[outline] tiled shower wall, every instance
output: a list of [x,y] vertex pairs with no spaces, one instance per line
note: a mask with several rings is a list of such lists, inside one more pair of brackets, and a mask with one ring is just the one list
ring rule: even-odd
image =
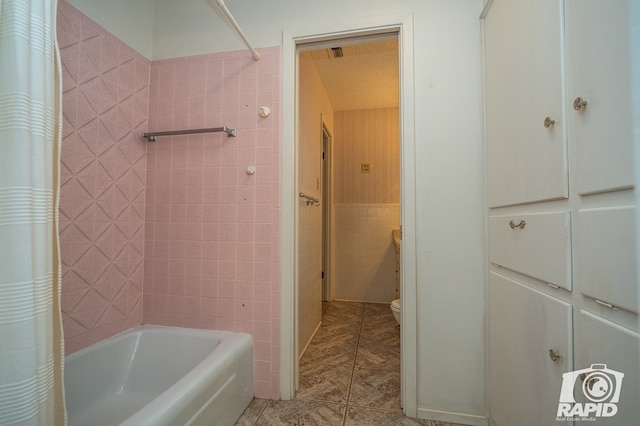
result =
[[66,354],[71,353],[142,322],[142,311],[145,187],[145,145],[137,136],[147,127],[148,87],[150,62],[64,1],[58,4],[57,28],[62,64],[63,90],[63,134],[61,164],[60,227],[62,266],[63,270],[62,305]]
[[[248,332],[254,336],[256,397],[279,399],[279,364],[280,272],[279,268],[280,48],[261,49],[262,59],[255,63],[246,51],[150,62],[67,3],[60,0],[57,26],[63,69],[63,140],[61,174],[60,226],[63,273],[62,301],[66,351],[67,355],[142,322]],[[148,143],[139,137],[143,131],[224,126],[238,128],[237,138],[214,134],[157,139],[157,143]],[[257,115],[259,106],[268,106],[272,112],[266,119]],[[257,167],[253,176],[245,171],[249,165]]]
[[[237,129],[237,138],[218,133],[158,138],[157,142],[148,144],[144,287],[144,321],[150,323],[234,331],[251,333],[254,337],[256,396],[279,399],[279,320],[280,316],[279,223],[279,172],[280,48],[260,49],[262,58],[256,63],[246,51],[172,59],[152,62],[149,111],[149,131],[157,131],[228,126]],[[257,114],[260,106],[268,106],[272,114],[265,118]],[[256,166],[255,174],[246,173],[249,166]]]

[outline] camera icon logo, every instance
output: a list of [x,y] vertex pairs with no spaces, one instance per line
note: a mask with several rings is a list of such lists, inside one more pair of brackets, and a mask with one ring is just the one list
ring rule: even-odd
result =
[[597,403],[605,402],[616,403],[619,401],[622,381],[624,374],[614,370],[608,369],[605,364],[592,364],[590,368],[568,372],[563,374],[563,380],[559,402],[575,403],[574,392],[576,381],[581,378],[582,384],[581,388],[584,395],[588,400]]
[[595,371],[588,374],[583,382],[582,389],[585,396],[593,402],[604,402],[608,400],[613,400],[612,396],[616,388],[609,375],[599,371]]
[[[560,395],[557,416],[566,418],[583,417],[613,417],[617,412],[617,406],[620,396],[624,374],[607,368],[606,364],[593,364],[588,368],[564,373]],[[584,403],[576,402],[575,396],[576,384],[581,382],[580,388],[585,398],[590,402]]]

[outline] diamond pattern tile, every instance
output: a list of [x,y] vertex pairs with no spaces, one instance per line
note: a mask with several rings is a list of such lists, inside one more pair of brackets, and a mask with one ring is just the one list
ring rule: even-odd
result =
[[100,44],[99,35],[90,39],[81,42],[80,49],[79,76],[79,83],[83,84],[99,76],[100,72]]
[[96,76],[96,77],[87,81],[81,85],[81,93],[89,104],[92,109],[94,114],[99,114],[107,110],[115,104],[115,99],[110,98],[111,95],[103,79]]
[[[63,280],[65,283],[66,291],[71,292],[82,290],[84,294],[89,288],[89,281],[82,276],[81,273],[83,271],[78,271],[67,268],[63,276]],[[66,302],[66,295],[63,299],[63,304],[67,303]],[[66,312],[71,311],[63,308],[63,309]],[[77,305],[74,302],[73,306]]]
[[73,144],[73,148],[76,152],[80,152],[95,156],[97,147],[98,125],[98,119],[93,119],[78,129],[77,128],[76,134],[80,140]]
[[86,332],[87,328],[83,326],[77,321],[72,317],[63,315],[63,324],[65,336],[65,341],[67,340],[71,341],[75,337],[80,335]]
[[119,101],[117,97],[119,85],[122,83],[119,80],[119,72],[118,68],[114,68],[101,74],[101,78],[107,89],[108,89],[109,93],[113,99]]
[[134,83],[135,61],[131,59],[129,61],[122,63],[118,68],[118,74],[119,72],[118,81],[119,85],[117,94],[117,98],[119,102],[120,102],[132,95],[135,91],[134,90]]
[[140,323],[142,318],[144,204],[134,206],[133,201],[145,196],[144,175],[146,164],[144,145],[136,145],[126,137],[135,130],[146,129],[150,62],[63,0],[58,3],[57,27],[63,73],[63,137],[60,209],[61,225],[61,249],[63,268],[62,304],[67,354],[77,350],[91,343]]
[[[61,162],[63,167],[71,174],[84,176],[91,175],[91,170],[94,165],[95,159],[93,156],[81,154],[82,153],[69,153]],[[93,169],[94,174],[95,176],[95,172]]]
[[76,128],[80,128],[84,126],[96,118],[96,114],[86,97],[82,94],[77,95],[77,103],[75,121],[72,121],[72,124],[75,123]]
[[57,35],[59,46],[62,49],[77,43],[80,33],[82,17],[79,13],[75,13],[69,8],[63,6],[59,8],[59,12],[57,18]]
[[101,47],[100,68],[102,73],[105,73],[116,68],[119,64],[118,50],[118,46],[120,42],[112,35],[103,33],[101,39]]
[[112,140],[117,141],[118,140],[117,135],[117,116],[118,112],[117,108],[113,107],[103,113],[100,117],[100,121],[107,132],[108,133],[107,137]]

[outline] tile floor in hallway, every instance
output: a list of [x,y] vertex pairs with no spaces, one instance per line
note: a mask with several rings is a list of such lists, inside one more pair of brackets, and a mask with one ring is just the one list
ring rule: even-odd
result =
[[300,385],[293,401],[275,401],[254,399],[236,425],[317,425],[374,426],[400,425],[457,426],[434,421],[413,419],[403,416],[400,405],[400,330],[387,304],[348,302],[332,302],[323,306],[322,323],[300,361]]

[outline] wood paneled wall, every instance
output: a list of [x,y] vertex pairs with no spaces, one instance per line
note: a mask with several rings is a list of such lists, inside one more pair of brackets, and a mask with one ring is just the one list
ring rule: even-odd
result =
[[[399,179],[399,108],[376,109],[338,111],[334,112],[334,145],[333,156],[334,188],[333,203],[399,203],[400,192]],[[361,173],[361,164],[370,164],[370,173]]]

